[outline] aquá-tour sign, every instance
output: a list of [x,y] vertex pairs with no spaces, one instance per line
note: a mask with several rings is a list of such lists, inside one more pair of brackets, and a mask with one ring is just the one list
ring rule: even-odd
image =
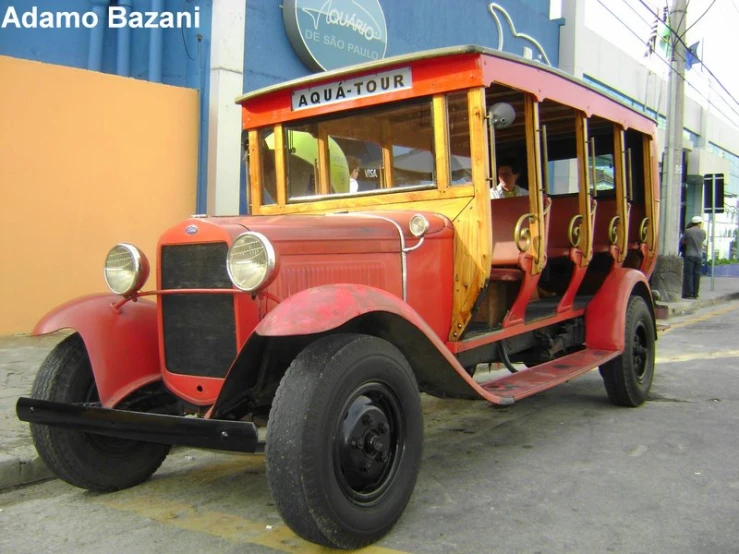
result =
[[288,37],[293,48],[304,63],[315,70],[330,70],[355,64],[384,58],[387,47],[387,30],[386,21],[379,0],[283,0],[283,20]]

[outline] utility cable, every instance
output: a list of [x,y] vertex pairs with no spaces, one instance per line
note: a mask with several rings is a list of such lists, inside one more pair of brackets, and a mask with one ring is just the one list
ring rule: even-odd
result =
[[[739,106],[739,102],[723,84],[704,62],[701,59],[701,64],[726,94]],[[601,0],[597,0],[610,14],[639,39],[643,41],[643,37],[639,36],[634,30],[621,19],[607,6]],[[723,111],[717,106],[691,83],[686,80],[684,76],[680,76],[684,81],[721,114],[729,119]],[[724,99],[722,99],[731,110],[739,116],[739,112]],[[685,44],[670,27],[666,25],[671,34],[676,36],[684,47]],[[687,59],[673,49],[673,54],[677,56],[681,60],[685,61]],[[661,58],[657,58],[662,62],[668,65],[672,71],[675,71],[667,61]],[[639,0],[641,4],[651,10],[651,8],[643,0]],[[624,1],[630,6],[628,0]],[[707,9],[701,17],[708,11]]]
[[[722,115],[727,119],[731,121],[734,126],[739,127],[739,124],[735,123],[732,118],[728,116],[716,105],[682,75],[681,75],[674,69],[670,63],[658,56],[658,59],[663,63],[667,65],[670,70],[678,74],[678,75],[686,84],[692,88],[713,107]],[[641,40],[644,39],[620,18],[607,6],[601,0],[597,0],[610,14],[635,36]],[[727,103],[727,104],[738,117],[739,115],[739,111],[738,111]],[[721,85],[724,90],[727,89]],[[736,101],[732,96],[732,100]]]
[[[710,10],[713,6],[717,0],[713,0],[712,2],[706,10],[699,16],[697,20],[693,22],[693,24],[686,28],[684,33],[687,34],[687,32],[699,22]],[[687,7],[686,10],[687,12]]]
[[[739,101],[733,95],[725,86],[721,81],[710,69],[703,59],[699,61],[705,70],[712,76],[714,80],[721,88],[733,101],[739,105]],[[689,48],[682,38],[672,29],[667,21],[662,21],[662,22],[671,34],[688,52]],[[714,4],[715,0],[711,4],[698,19],[688,29],[693,27],[701,18],[707,14]],[[682,60],[687,62],[686,58],[676,51],[673,45],[673,52]],[[643,0],[638,1],[652,13],[652,8]],[[730,0],[732,5],[739,14],[739,9],[735,3],[735,0]],[[625,3],[631,7],[628,0],[624,0]],[[620,22],[625,25],[623,21]],[[611,12],[612,15],[616,16]],[[701,94],[701,96],[706,97]]]

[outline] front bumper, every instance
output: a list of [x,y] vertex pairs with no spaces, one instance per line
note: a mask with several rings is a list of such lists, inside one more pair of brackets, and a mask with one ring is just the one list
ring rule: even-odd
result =
[[16,411],[19,419],[26,422],[60,427],[81,432],[104,435],[117,438],[165,444],[239,452],[254,452],[263,451],[263,443],[258,442],[258,430],[252,422],[230,421],[145,413],[47,401],[22,397],[17,402]]

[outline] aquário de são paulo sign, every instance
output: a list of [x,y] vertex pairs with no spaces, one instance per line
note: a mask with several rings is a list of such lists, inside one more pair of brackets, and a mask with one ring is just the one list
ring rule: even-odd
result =
[[355,64],[384,58],[387,47],[387,27],[383,11],[378,0],[283,0],[283,20],[288,37],[293,48],[304,63],[315,70],[330,70]]
[[406,67],[352,79],[296,90],[292,92],[292,109],[295,111],[308,108],[312,108],[367,97],[390,93],[413,88],[411,68]]

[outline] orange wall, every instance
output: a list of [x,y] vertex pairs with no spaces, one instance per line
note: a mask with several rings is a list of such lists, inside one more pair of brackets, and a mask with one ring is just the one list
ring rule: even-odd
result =
[[88,293],[107,291],[101,272],[106,253],[115,242],[131,242],[144,250],[153,266],[148,286],[154,283],[157,238],[162,231],[195,211],[198,121],[198,91],[110,75],[0,56],[0,334],[29,333],[40,317],[60,303]]

